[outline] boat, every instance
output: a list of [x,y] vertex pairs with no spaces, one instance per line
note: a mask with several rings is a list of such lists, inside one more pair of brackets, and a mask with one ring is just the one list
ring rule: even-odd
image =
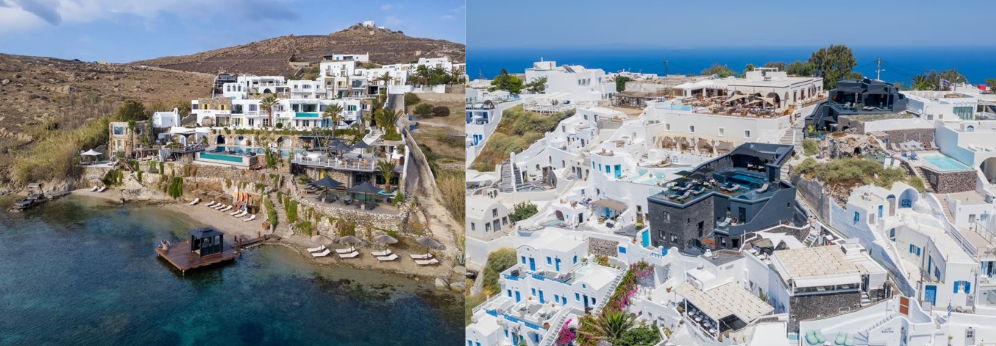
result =
[[47,198],[41,194],[32,194],[18,201],[9,209],[12,212],[19,212],[30,208],[45,202]]

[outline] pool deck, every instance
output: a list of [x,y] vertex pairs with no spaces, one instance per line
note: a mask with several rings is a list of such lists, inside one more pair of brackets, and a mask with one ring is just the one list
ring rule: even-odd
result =
[[221,253],[203,256],[189,250],[190,246],[189,241],[184,241],[179,243],[174,244],[167,249],[157,247],[156,252],[158,256],[166,260],[183,274],[187,271],[216,264],[233,260],[240,256],[240,252],[228,244],[224,244],[224,249]]

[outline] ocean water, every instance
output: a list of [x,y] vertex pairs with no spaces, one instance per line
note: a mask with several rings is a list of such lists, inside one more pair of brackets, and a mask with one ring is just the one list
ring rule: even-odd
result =
[[67,197],[21,214],[0,213],[0,345],[73,344],[173,345],[296,345],[300,344],[363,345],[461,345],[463,337],[462,297],[433,292],[404,277],[351,269],[312,265],[293,251],[281,246],[265,246],[247,251],[235,263],[181,275],[155,256],[153,248],[159,239],[180,239],[193,224],[181,215],[151,207],[120,207],[89,199]]
[[[608,72],[627,71],[664,74],[664,60],[669,62],[669,74],[697,74],[714,64],[725,64],[739,73],[748,63],[760,66],[773,60],[788,63],[798,60],[805,61],[816,48],[763,48],[657,49],[640,50],[630,49],[553,49],[549,50],[533,49],[478,49],[468,47],[468,73],[472,79],[483,77],[491,78],[505,68],[512,73],[520,73],[540,59],[556,60],[558,64],[577,64],[593,68],[601,68]],[[974,84],[983,84],[986,78],[996,78],[996,47],[934,48],[868,48],[854,47],[853,51],[857,60],[856,71],[870,77],[875,77],[876,59],[882,58],[882,79],[887,81],[909,83],[913,76],[932,70],[942,70],[956,68]]]

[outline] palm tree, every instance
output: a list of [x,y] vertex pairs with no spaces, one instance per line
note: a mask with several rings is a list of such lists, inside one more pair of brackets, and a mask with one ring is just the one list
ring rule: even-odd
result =
[[627,313],[623,311],[612,309],[606,309],[596,318],[592,320],[591,329],[587,328],[579,329],[579,333],[593,340],[605,340],[615,344],[626,332],[634,327],[635,323],[635,315]]
[[396,122],[402,116],[403,112],[399,110],[390,110],[384,109],[383,113],[381,118],[383,123],[381,125],[386,134],[389,130]]
[[384,82],[385,86],[386,87],[390,82],[393,79],[388,72],[385,72],[383,75],[378,78],[379,80]]
[[395,164],[390,161],[379,161],[377,164],[377,168],[380,174],[384,176],[385,181],[384,186],[384,191],[389,191],[391,188],[391,184],[390,179],[392,176],[395,168]]
[[329,119],[332,124],[332,134],[334,138],[337,127],[338,122],[342,120],[341,114],[344,108],[338,103],[334,103],[328,106],[327,106],[322,114],[322,119]]
[[270,126],[274,126],[273,111],[274,107],[278,104],[277,98],[273,95],[269,95],[265,97],[260,101],[260,108],[268,112]]

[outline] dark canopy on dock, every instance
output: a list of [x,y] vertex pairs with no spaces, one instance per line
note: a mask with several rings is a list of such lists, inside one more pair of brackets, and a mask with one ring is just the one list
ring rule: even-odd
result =
[[201,239],[215,236],[219,235],[223,235],[223,233],[213,228],[209,227],[202,228],[192,229],[187,232],[196,239]]

